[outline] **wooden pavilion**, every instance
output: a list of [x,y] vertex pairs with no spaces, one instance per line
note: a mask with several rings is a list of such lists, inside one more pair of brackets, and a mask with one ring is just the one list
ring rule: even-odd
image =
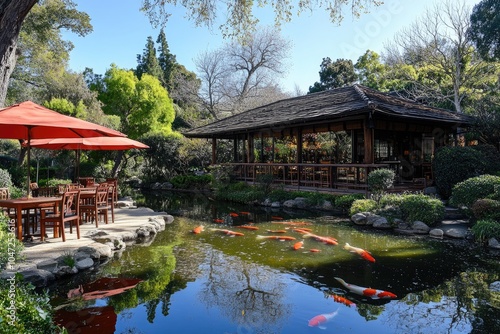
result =
[[367,191],[366,177],[370,171],[380,167],[392,168],[397,174],[396,183],[403,186],[424,186],[430,184],[433,178],[431,163],[435,150],[440,146],[456,144],[459,136],[472,121],[470,117],[443,109],[433,107],[355,84],[351,86],[282,100],[241,113],[185,132],[186,137],[212,139],[212,163],[217,164],[217,140],[231,140],[233,144],[233,161],[227,164],[233,166],[235,178],[255,183],[258,176],[265,174],[274,176],[274,181],[299,188],[313,188],[340,192]]

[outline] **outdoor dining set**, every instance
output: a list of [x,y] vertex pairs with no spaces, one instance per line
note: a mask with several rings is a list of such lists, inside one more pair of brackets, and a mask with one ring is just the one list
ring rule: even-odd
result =
[[54,238],[62,237],[62,241],[66,241],[65,228],[69,227],[71,234],[75,228],[78,240],[80,236],[80,224],[91,223],[98,227],[99,221],[108,224],[111,215],[111,222],[114,222],[114,208],[117,197],[117,179],[107,179],[103,182],[95,183],[93,178],[87,178],[85,185],[81,183],[67,184],[49,188],[39,188],[35,182],[31,184],[33,196],[15,199],[11,199],[7,188],[0,188],[0,206],[16,228],[16,236],[19,240],[30,239],[39,235],[42,242],[47,236],[47,228],[52,228]]

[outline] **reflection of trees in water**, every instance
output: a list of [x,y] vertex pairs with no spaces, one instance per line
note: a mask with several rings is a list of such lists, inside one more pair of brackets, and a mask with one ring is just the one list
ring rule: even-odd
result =
[[271,269],[250,262],[246,262],[237,257],[226,256],[218,250],[211,250],[206,270],[207,281],[204,288],[201,292],[200,300],[210,307],[217,306],[224,315],[240,325],[244,329],[257,333],[262,332],[268,333],[280,331],[276,329],[281,327],[292,309],[292,304],[285,304],[286,282],[278,273]]
[[[412,333],[427,333],[431,327],[437,332],[442,333],[500,333],[500,320],[497,315],[500,307],[500,299],[488,289],[487,282],[499,279],[499,275],[475,272],[463,272],[454,278],[435,288],[416,293],[409,294],[403,299],[387,308],[386,316],[390,322],[398,331]],[[400,318],[396,323],[392,320]]]

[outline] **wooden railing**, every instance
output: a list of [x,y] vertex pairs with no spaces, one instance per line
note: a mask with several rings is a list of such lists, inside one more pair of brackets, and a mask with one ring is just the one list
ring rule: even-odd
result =
[[383,167],[387,168],[389,164],[335,164],[325,163],[317,164],[305,163],[299,164],[277,163],[229,163],[233,168],[233,176],[238,180],[250,182],[257,182],[259,175],[273,175],[273,183],[277,183],[298,188],[320,188],[325,190],[329,189],[334,190],[334,189],[360,192],[368,192],[367,176],[372,170]]

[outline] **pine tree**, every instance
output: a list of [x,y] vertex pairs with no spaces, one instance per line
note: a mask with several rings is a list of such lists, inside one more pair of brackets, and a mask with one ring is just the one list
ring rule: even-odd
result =
[[157,39],[159,56],[158,59],[159,65],[162,71],[163,77],[161,81],[163,86],[170,92],[174,89],[174,75],[177,65],[176,56],[170,52],[164,31],[162,29]]
[[146,47],[144,50],[143,55],[137,55],[137,60],[138,64],[136,70],[136,76],[140,79],[143,74],[147,74],[151,75],[156,78],[161,82],[164,82],[163,76],[163,72],[158,60],[156,56],[156,51],[153,39],[150,35],[147,39]]

